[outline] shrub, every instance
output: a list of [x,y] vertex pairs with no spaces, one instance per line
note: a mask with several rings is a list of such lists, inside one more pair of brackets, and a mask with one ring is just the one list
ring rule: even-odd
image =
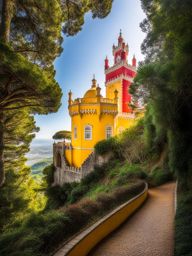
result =
[[80,206],[88,215],[93,216],[97,215],[99,211],[99,205],[100,207],[99,203],[96,202],[92,200],[88,199],[86,199],[82,200],[79,204]]
[[108,170],[106,165],[102,165],[104,166],[96,166],[94,167],[94,171],[93,171],[86,176],[82,179],[81,184],[88,186],[89,186],[93,183],[95,183],[102,179],[106,174],[107,170]]
[[74,205],[70,205],[65,211],[66,216],[69,218],[70,222],[70,230],[71,230],[75,231],[80,229],[84,226],[83,225],[87,224],[90,219],[91,216],[88,215],[88,211],[87,213],[81,206],[77,204],[72,204]]
[[70,203],[73,203],[77,201],[84,195],[85,195],[88,190],[88,186],[80,184],[76,186],[71,192],[69,199]]
[[186,256],[191,256],[191,248],[192,228],[192,220],[191,222],[192,216],[192,191],[188,191],[184,193],[183,191],[180,191],[178,196],[178,200],[175,224],[175,251],[174,255],[177,256],[181,256],[179,255]]
[[54,174],[55,168],[52,163],[51,165],[44,168],[43,171],[44,179],[49,187],[54,181]]
[[136,184],[136,185],[116,190],[111,194],[106,194],[99,195],[95,201],[85,199],[76,204],[70,205],[65,211],[59,210],[61,211],[52,210],[47,213],[31,214],[25,221],[21,222],[17,229],[13,228],[14,229],[9,228],[9,230],[0,237],[0,256],[14,255],[18,256],[22,255],[27,256],[42,256],[47,255],[55,249],[62,241],[67,239],[93,220],[99,216],[103,215],[116,206],[125,201],[137,193],[139,193],[143,186],[141,182]]
[[152,173],[149,175],[148,182],[150,186],[158,186],[170,181],[172,181],[174,179],[173,175],[170,171],[159,169],[161,168],[158,168],[154,169]]
[[141,165],[131,164],[125,164],[119,171],[119,176],[116,182],[117,185],[123,185],[132,180],[141,179],[145,179],[147,178],[147,174],[144,172],[140,166]]
[[114,197],[116,201],[118,204],[121,203],[126,202],[124,201],[128,200],[137,195],[143,191],[145,187],[145,183],[143,181],[139,181],[135,184],[134,184],[118,188],[119,189],[115,189],[114,193]]
[[95,150],[96,154],[101,155],[103,155],[107,153],[113,153],[116,158],[121,158],[121,155],[119,149],[120,149],[120,145],[117,135],[116,137],[112,137],[108,139],[100,141],[95,145]]
[[115,201],[113,195],[113,194],[102,193],[103,194],[101,194],[97,197],[96,202],[100,204],[100,209],[103,213],[104,212],[109,210],[114,207],[112,206],[115,206]]

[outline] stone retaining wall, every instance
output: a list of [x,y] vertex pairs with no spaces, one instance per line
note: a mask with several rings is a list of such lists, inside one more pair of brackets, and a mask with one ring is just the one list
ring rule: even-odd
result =
[[[58,185],[62,186],[64,183],[79,182],[81,181],[81,179],[94,170],[94,166],[97,165],[101,166],[106,163],[111,159],[112,155],[113,154],[109,153],[103,156],[97,155],[93,152],[92,152],[82,165],[81,168],[76,168],[68,165],[68,164],[64,156],[65,146],[62,142],[57,144],[53,144],[53,163],[55,168],[54,177],[54,181],[53,186]],[[60,165],[59,167],[57,161],[58,154],[60,158]]]

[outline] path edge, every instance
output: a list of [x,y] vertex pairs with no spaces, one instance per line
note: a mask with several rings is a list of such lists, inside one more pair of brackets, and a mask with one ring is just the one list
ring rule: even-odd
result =
[[71,240],[56,252],[53,256],[76,256],[78,255],[85,256],[101,241],[108,235],[116,229],[132,215],[144,203],[147,198],[148,194],[148,185],[149,184],[145,183],[145,187],[143,191],[133,198],[124,203],[111,212],[91,226],[79,234]]

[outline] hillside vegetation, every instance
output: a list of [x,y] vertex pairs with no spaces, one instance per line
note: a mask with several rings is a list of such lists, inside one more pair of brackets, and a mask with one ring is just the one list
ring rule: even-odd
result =
[[101,167],[95,165],[95,170],[84,178],[80,183],[67,183],[60,187],[50,187],[53,180],[53,166],[45,167],[44,172],[45,177],[43,186],[46,191],[47,201],[46,206],[42,212],[29,214],[27,218],[21,218],[17,219],[6,228],[6,232],[0,237],[0,252],[1,256],[8,255],[24,255],[46,255],[52,251],[62,242],[86,226],[91,224],[117,206],[143,191],[145,185],[144,181],[148,181],[151,186],[158,185],[172,179],[172,176],[168,169],[162,169],[165,164],[166,158],[163,150],[160,159],[155,149],[149,150],[146,145],[143,119],[136,126],[126,131],[121,135],[98,143],[95,148],[97,154],[104,154],[109,152],[113,152],[113,157],[109,163]]

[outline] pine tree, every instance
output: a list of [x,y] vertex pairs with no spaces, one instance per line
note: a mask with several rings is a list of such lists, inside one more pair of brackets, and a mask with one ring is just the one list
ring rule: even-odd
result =
[[61,44],[62,40],[61,35],[62,15],[61,6],[58,1],[24,1],[20,0],[16,1],[8,0],[3,0],[1,7],[0,40],[0,117],[0,186],[4,181],[4,171],[5,125],[6,115],[7,111],[18,110],[27,106],[32,114],[36,113],[45,114],[56,111],[60,105],[61,94],[61,90],[54,78],[55,73],[53,67],[53,61],[61,52]]
[[4,151],[5,143],[4,139],[5,121],[6,117],[4,112],[26,108],[30,109],[30,113],[46,114],[57,111],[60,105],[61,93],[58,83],[54,79],[55,73],[53,65],[53,61],[62,51],[61,42],[62,44],[62,37],[61,33],[63,24],[63,31],[69,35],[73,35],[80,30],[84,22],[84,16],[87,11],[92,11],[94,17],[104,18],[110,12],[112,4],[112,0],[105,1],[83,0],[79,1],[71,0],[64,0],[60,1],[56,0],[29,0],[25,1],[21,0],[2,0],[0,6],[0,12],[1,16],[0,23],[0,187],[4,181]]

